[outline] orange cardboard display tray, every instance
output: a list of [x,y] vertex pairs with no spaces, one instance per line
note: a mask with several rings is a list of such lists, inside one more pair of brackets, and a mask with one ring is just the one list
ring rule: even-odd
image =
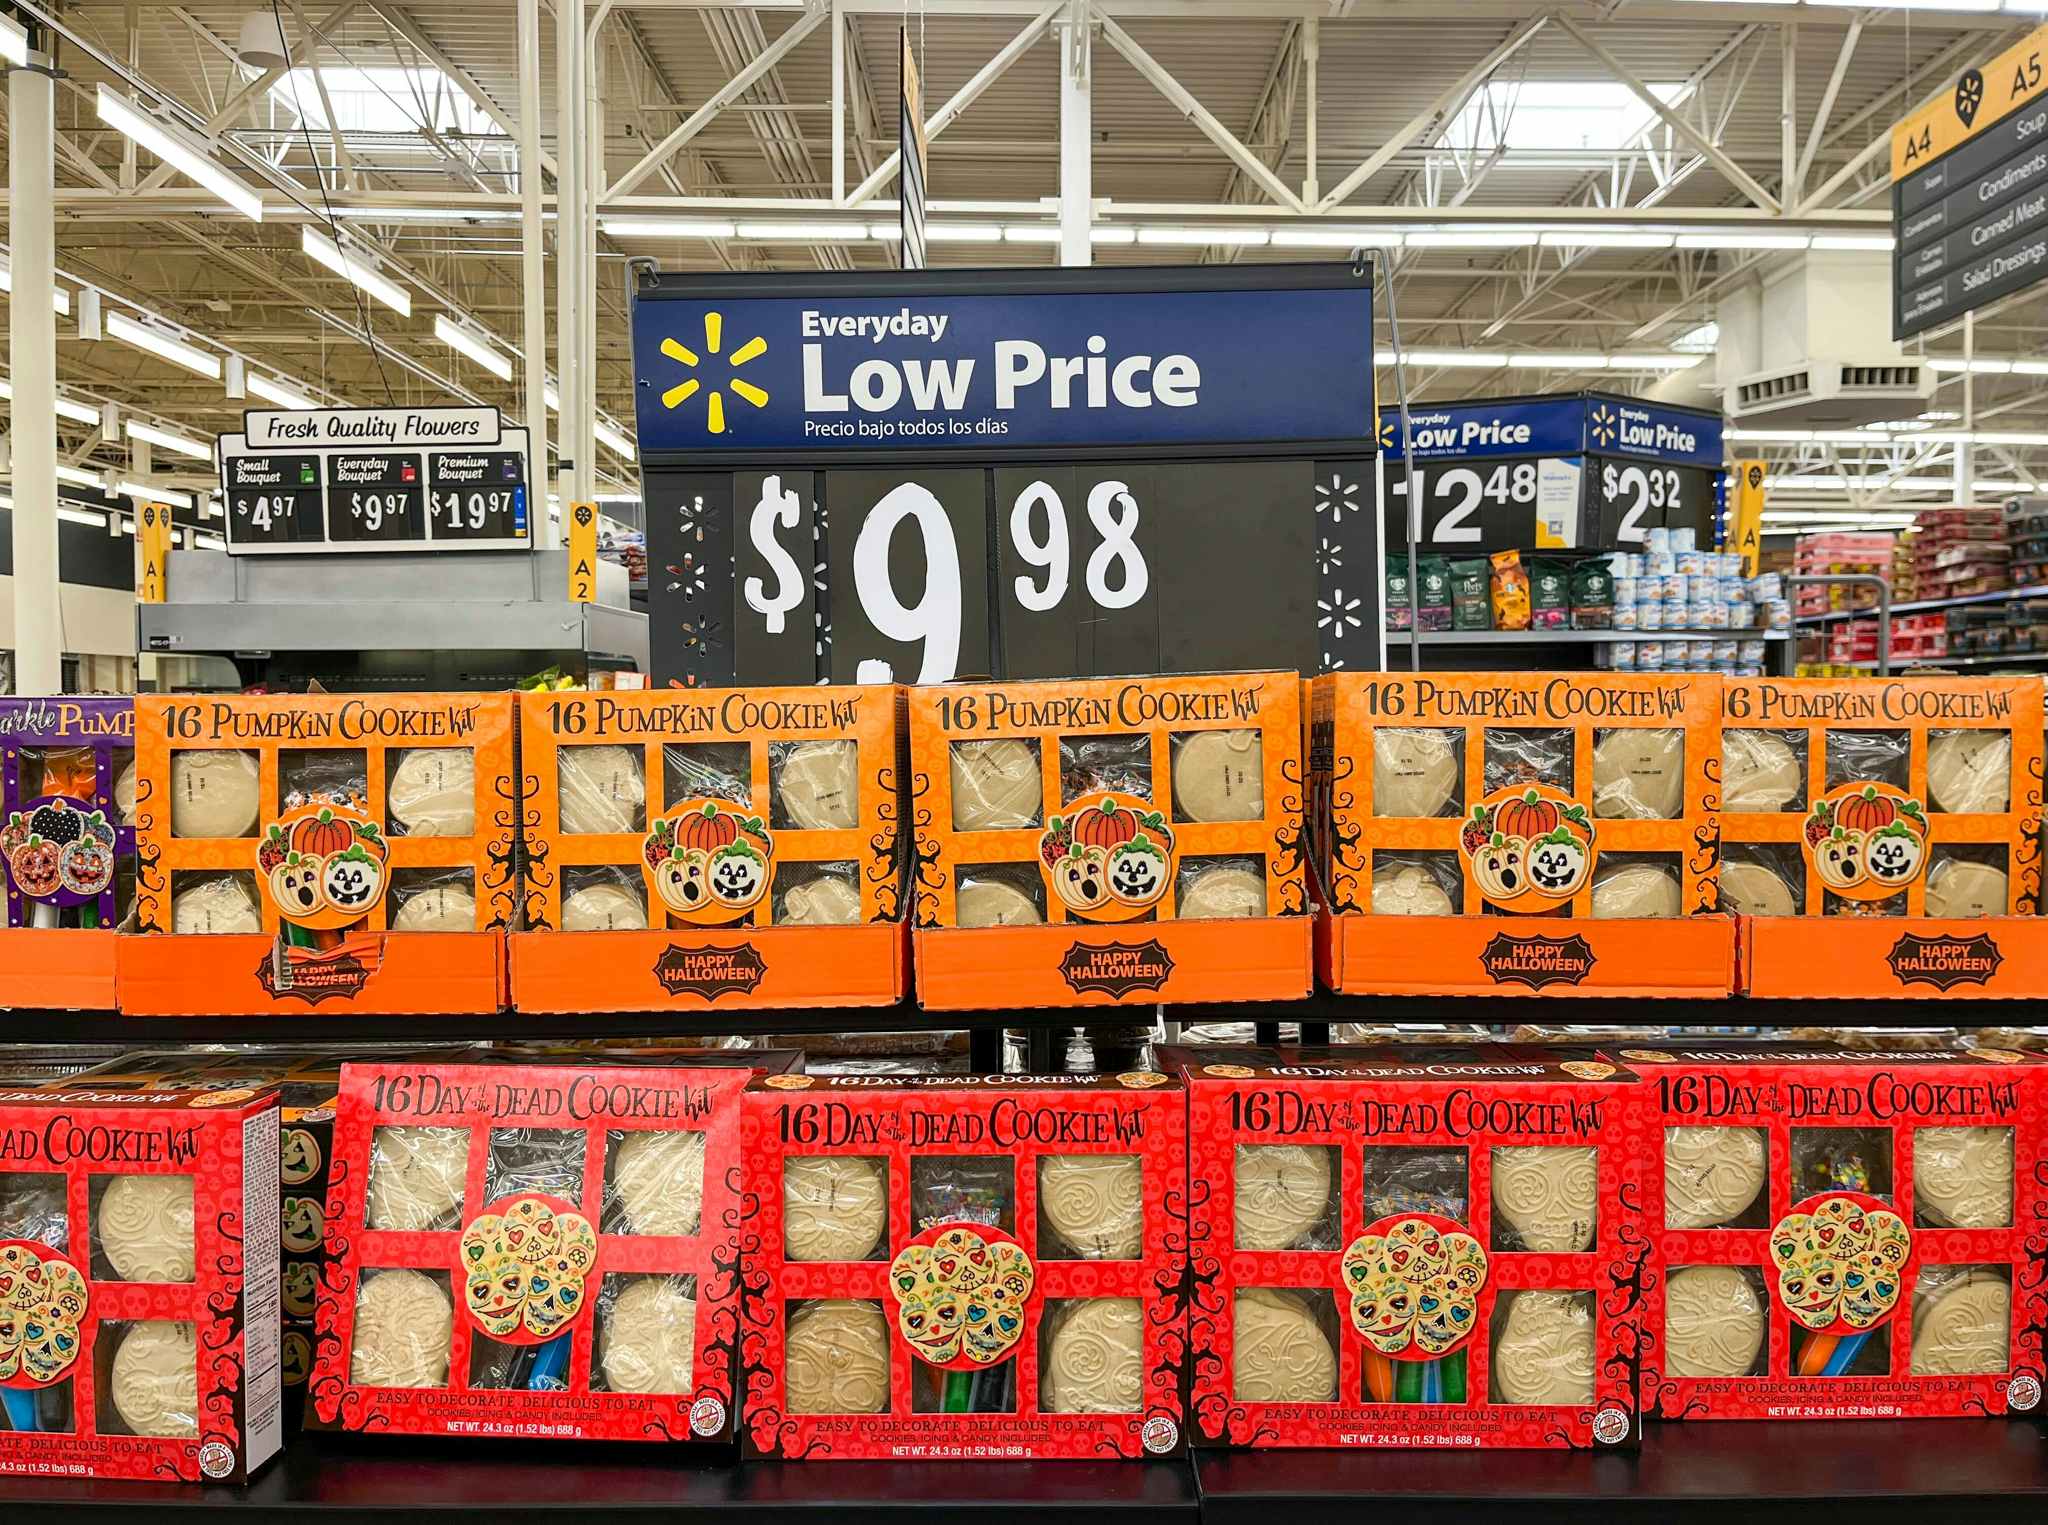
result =
[[[884,1006],[900,1003],[910,989],[908,930],[901,921],[878,921],[842,926],[751,926],[573,933],[515,931],[509,940],[512,1005],[526,1013]],[[605,971],[601,982],[591,977],[599,967]]]
[[494,930],[450,933],[421,932],[357,934],[323,950],[290,948],[266,934],[218,934],[202,936],[121,935],[115,957],[118,1003],[123,1014],[154,1016],[291,1015],[309,1010],[366,1015],[458,1015],[496,1013],[506,1005],[504,933]]
[[1917,917],[1740,917],[1740,986],[1743,994],[1759,998],[1835,999],[1885,997],[1909,999],[1949,998],[1987,1000],[2048,997],[2048,920],[2024,915],[1961,919]]
[[1316,971],[1324,987],[1341,994],[1661,997],[1726,998],[1734,989],[1737,943],[1735,918],[1720,914],[1661,919],[1520,918],[1441,916],[1333,916],[1324,909],[1316,918]]
[[58,928],[0,928],[0,1009],[113,1011],[116,1003],[116,934],[110,929]]
[[1018,1007],[1078,1007],[1294,1000],[1309,993],[1312,925],[1306,915],[1101,925],[1075,923],[974,928],[917,928],[915,935],[919,1003],[928,1010],[972,1010]]

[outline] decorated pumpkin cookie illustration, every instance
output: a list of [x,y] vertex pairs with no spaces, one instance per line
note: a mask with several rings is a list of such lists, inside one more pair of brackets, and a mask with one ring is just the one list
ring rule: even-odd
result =
[[1474,805],[1461,830],[1460,845],[1470,864],[1475,883],[1488,901],[1504,909],[1526,911],[1550,909],[1569,900],[1589,882],[1595,857],[1594,830],[1587,808],[1563,793],[1543,785],[1518,784],[1489,795]]
[[1835,788],[1812,805],[1803,825],[1802,845],[1816,874],[1836,894],[1852,901],[1878,901],[1895,895],[1921,877],[1927,864],[1928,821],[1922,802],[1889,784],[1855,783]]
[[28,898],[42,899],[60,895],[75,901],[97,896],[113,878],[115,829],[102,812],[86,808],[65,797],[49,797],[11,814],[0,831],[0,853],[17,888]]
[[772,879],[773,841],[762,820],[714,800],[693,801],[671,815],[656,820],[642,842],[643,857],[654,893],[671,912],[690,920],[728,920],[732,912],[744,910],[760,901]]
[[1132,919],[1160,898],[1171,880],[1174,840],[1162,814],[1150,802],[1131,796],[1103,795],[1051,817],[1039,841],[1042,870],[1053,895],[1075,916],[1092,921],[1112,922]]
[[258,841],[256,863],[265,890],[283,920],[308,929],[338,929],[362,922],[382,899],[387,885],[388,846],[376,822],[349,804],[313,803],[294,809],[269,826]]

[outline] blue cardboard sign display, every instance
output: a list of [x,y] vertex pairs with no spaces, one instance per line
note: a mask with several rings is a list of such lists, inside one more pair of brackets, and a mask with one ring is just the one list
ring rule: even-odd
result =
[[1080,676],[1121,672],[1377,665],[1379,638],[1377,516],[1370,510],[1375,427],[1370,273],[1345,264],[1150,270],[920,271],[870,275],[660,276],[640,289],[633,310],[637,409],[648,513],[651,647],[656,682],[854,682],[864,660],[885,660],[898,680]]

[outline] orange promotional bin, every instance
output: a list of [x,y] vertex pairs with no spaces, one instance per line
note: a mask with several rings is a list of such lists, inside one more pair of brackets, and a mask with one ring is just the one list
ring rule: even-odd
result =
[[360,1014],[469,1014],[497,1012],[505,1006],[504,931],[518,910],[518,802],[513,769],[513,703],[510,694],[151,696],[136,700],[138,866],[134,932],[117,939],[117,996],[122,1012],[158,1015],[295,1015],[311,1009]]
[[1733,986],[1734,920],[1717,912],[1718,678],[1606,673],[1336,673],[1310,682],[1311,818],[1317,825],[1317,968],[1324,985],[1340,994],[1726,996]]
[[1986,998],[2048,996],[2048,926],[2040,920],[2043,700],[2039,678],[1731,679],[1724,698],[1722,851],[1724,902],[1740,915],[1742,989],[1756,997],[1944,996]]
[[921,687],[910,695],[911,791],[917,843],[912,887],[919,1000],[928,1009],[986,1009],[1295,999],[1309,991],[1311,934],[1305,878],[1299,680],[1293,673],[1254,673]]
[[524,917],[510,941],[512,997],[521,1011],[636,1011],[891,1005],[905,998],[909,985],[907,928],[902,918],[902,688],[877,686],[526,693],[519,696],[525,812]]

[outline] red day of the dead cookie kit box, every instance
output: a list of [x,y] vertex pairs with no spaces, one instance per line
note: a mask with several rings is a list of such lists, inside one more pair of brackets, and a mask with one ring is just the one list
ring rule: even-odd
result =
[[1162,1048],[1159,1063],[1184,1075],[1189,1094],[1189,1261],[1193,1444],[1216,1447],[1611,1448],[1639,1443],[1637,1392],[1648,1251],[1640,1215],[1651,1154],[1640,1087],[1626,1071],[1588,1050],[1480,1044],[1433,1050],[1425,1047]]
[[532,1064],[458,1053],[445,1061],[345,1065],[334,1132],[308,1425],[388,1433],[535,1439],[731,1442],[740,1338],[739,1101],[755,1065],[788,1065],[790,1052],[737,1050],[663,1055],[649,1063]]
[[1182,1448],[1187,1316],[1185,1098],[1178,1083],[1154,1071],[1095,1076],[834,1075],[762,1077],[745,1094],[744,1435],[749,1456],[795,1459],[1131,1458],[1172,1454]]
[[280,1448],[277,1097],[248,1087],[97,1090],[86,1076],[0,1090],[0,1414],[0,1473],[199,1482],[244,1480]]
[[1823,1044],[1749,1044],[1708,1040],[1619,1047],[1613,1055],[1641,1078],[1659,1164],[1646,1173],[1645,1228],[1652,1247],[1646,1302],[1642,1392],[1646,1415],[1666,1419],[1821,1419],[1977,1416],[2037,1411],[2042,1396],[2044,1326],[2048,1326],[2048,1195],[2043,1162],[2048,1066],[2011,1049],[1854,1051]]

